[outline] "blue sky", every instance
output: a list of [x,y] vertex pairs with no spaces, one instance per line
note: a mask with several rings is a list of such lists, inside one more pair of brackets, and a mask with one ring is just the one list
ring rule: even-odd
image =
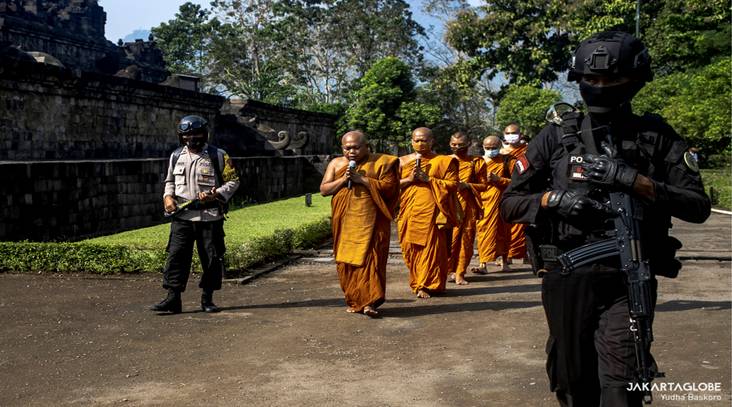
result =
[[[103,7],[107,14],[107,20],[105,32],[107,39],[115,43],[119,40],[139,29],[147,30],[173,18],[179,7],[186,0],[99,0],[99,4]],[[415,19],[426,28],[432,24],[436,29],[441,30],[441,21],[425,15],[421,12],[421,0],[407,0],[411,7]],[[188,0],[194,3],[209,7],[210,0]]]

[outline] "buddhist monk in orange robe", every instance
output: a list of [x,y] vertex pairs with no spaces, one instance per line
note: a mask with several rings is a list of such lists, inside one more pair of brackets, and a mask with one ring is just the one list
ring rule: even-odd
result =
[[457,160],[450,156],[438,155],[431,150],[434,140],[431,129],[419,128],[412,131],[411,140],[415,153],[400,157],[400,211],[398,221],[400,244],[405,263],[409,270],[409,281],[411,289],[420,298],[429,298],[431,294],[444,292],[448,275],[449,237],[450,228],[460,224],[457,200],[455,195],[459,183],[458,166]]
[[467,285],[468,281],[464,277],[473,255],[476,230],[476,220],[482,216],[482,208],[480,200],[480,191],[485,190],[486,184],[478,182],[476,175],[476,167],[481,166],[481,158],[468,155],[469,139],[466,134],[459,132],[453,135],[450,140],[450,147],[459,166],[459,183],[457,196],[460,207],[463,213],[462,222],[456,227],[452,229],[452,235],[450,253],[448,260],[448,266],[450,273],[447,281],[453,281],[459,285]]
[[392,221],[394,217],[399,193],[398,160],[395,156],[369,153],[366,137],[362,131],[351,131],[342,136],[343,157],[336,158],[329,163],[320,187],[322,196],[332,195],[332,223],[335,261],[341,287],[344,292],[348,313],[363,313],[371,317],[378,316],[377,308],[385,301],[386,270]]
[[[519,158],[525,154],[528,148],[528,144],[523,139],[519,125],[515,123],[510,123],[504,130],[504,139],[506,143],[501,153],[510,156],[513,161],[511,168],[511,172],[513,172],[513,167]],[[525,224],[511,224],[510,233],[510,243],[507,255],[509,260],[503,262],[511,264],[511,259],[516,258],[526,258]]]
[[[485,153],[482,159],[483,164],[478,173],[478,179],[487,185],[480,195],[482,206],[482,218],[477,221],[477,237],[480,262],[479,268],[471,270],[476,274],[487,274],[486,264],[497,260],[498,257],[506,258],[508,253],[510,241],[510,225],[504,223],[499,214],[501,195],[510,183],[510,169],[513,163],[509,156],[500,154],[501,142],[499,136],[488,136],[483,141],[483,146]],[[508,270],[508,265],[504,262],[501,270]]]

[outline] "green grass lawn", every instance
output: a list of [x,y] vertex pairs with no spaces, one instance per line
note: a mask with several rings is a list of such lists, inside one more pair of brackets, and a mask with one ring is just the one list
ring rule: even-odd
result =
[[[255,238],[269,236],[277,229],[295,229],[304,225],[320,221],[330,216],[331,210],[330,203],[332,198],[313,193],[311,207],[306,206],[304,196],[262,204],[250,206],[230,211],[224,225],[226,236],[225,240],[228,247],[234,247],[239,246]],[[122,245],[131,247],[150,248],[164,248],[167,243],[170,227],[169,223],[128,231],[116,234],[85,240],[85,242],[107,245]]]
[[[164,267],[166,255],[165,250],[169,234],[169,223],[76,242],[0,242],[0,271],[29,272],[79,272],[102,273],[158,272]],[[309,248],[317,246],[330,235],[330,198],[313,195],[312,206],[306,206],[304,197],[300,197],[246,207],[230,211],[224,225],[227,250],[225,257],[228,269],[243,272],[250,267],[285,256],[296,248]],[[200,269],[198,258],[194,253],[193,262],[194,271]]]
[[[712,203],[715,208],[727,210],[732,210],[732,169],[728,167],[729,168],[715,169],[704,169],[700,170],[706,191],[713,199]],[[710,193],[710,188],[714,188],[715,194]]]

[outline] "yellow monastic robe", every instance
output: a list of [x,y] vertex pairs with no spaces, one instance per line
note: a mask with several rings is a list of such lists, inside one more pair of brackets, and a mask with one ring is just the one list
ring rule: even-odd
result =
[[[482,211],[482,218],[477,221],[477,234],[479,258],[481,263],[487,263],[493,261],[499,256],[506,257],[510,240],[510,226],[503,222],[500,216],[500,200],[503,192],[510,183],[510,168],[513,163],[507,156],[500,155],[491,159],[483,159],[483,164],[478,172],[478,179],[486,184],[487,188],[481,192]],[[490,181],[488,173],[493,173],[501,177],[495,181]]]
[[[424,289],[432,293],[444,292],[448,274],[449,238],[450,228],[460,223],[458,205],[455,196],[459,179],[457,160],[450,156],[437,155],[430,157],[421,156],[421,168],[431,179],[426,183],[416,182],[400,191],[400,210],[398,225],[401,250],[409,273],[410,286],[414,293]],[[400,178],[406,178],[413,170],[416,160],[401,165]]]
[[[371,179],[368,187],[360,184],[354,184],[352,189],[342,188],[332,198],[332,225],[336,266],[341,287],[344,292],[347,305],[360,313],[366,306],[377,307],[384,302],[386,283],[386,265],[388,258],[391,224],[394,217],[399,188],[398,167],[398,159],[394,156],[371,153],[366,161],[356,167],[356,172]],[[347,169],[347,165],[336,172],[336,177],[342,176]]]
[[482,213],[482,208],[479,196],[481,195],[476,189],[485,189],[477,182],[476,173],[476,166],[480,166],[482,159],[478,157],[467,156],[464,160],[459,157],[455,157],[459,165],[459,175],[460,181],[469,184],[471,188],[463,189],[458,189],[457,198],[463,214],[462,222],[456,227],[452,229],[452,235],[450,253],[448,261],[449,272],[456,274],[456,279],[461,279],[465,274],[466,270],[469,265],[473,255],[477,219],[481,217]]
[[[525,224],[511,224],[510,229],[510,244],[508,250],[508,258],[525,258],[526,256]],[[513,160],[511,167],[511,172],[512,174],[516,161],[525,154],[528,148],[528,144],[523,144],[520,146],[509,150],[508,154]]]

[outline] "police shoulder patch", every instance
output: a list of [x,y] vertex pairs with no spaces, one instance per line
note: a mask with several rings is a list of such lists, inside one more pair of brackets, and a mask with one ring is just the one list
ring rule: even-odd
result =
[[683,160],[685,164],[692,172],[697,173],[699,172],[698,162],[697,161],[691,153],[687,151],[688,152],[685,152],[683,156]]
[[530,168],[530,164],[528,160],[525,155],[522,155],[516,160],[515,167],[518,171],[519,174],[522,174]]

